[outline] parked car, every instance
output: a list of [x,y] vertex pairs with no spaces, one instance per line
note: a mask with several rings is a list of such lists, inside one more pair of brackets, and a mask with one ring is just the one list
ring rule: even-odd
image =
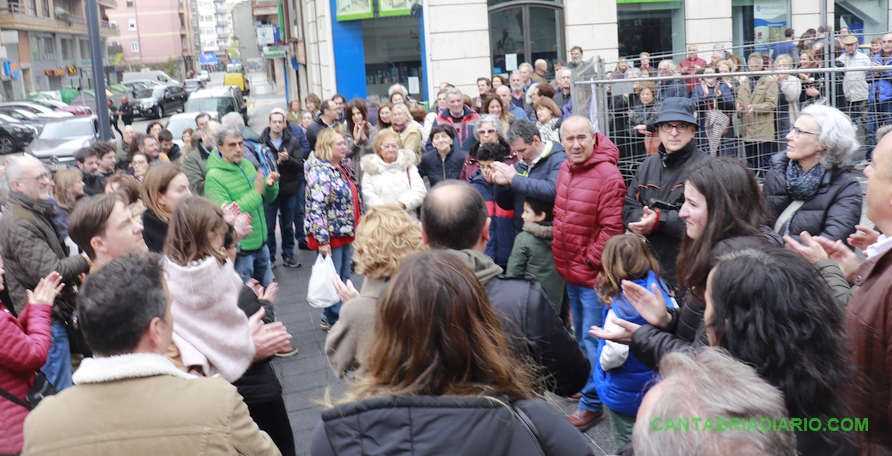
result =
[[134,106],[138,108],[140,116],[160,119],[164,116],[165,112],[174,112],[183,110],[186,102],[190,96],[180,85],[169,85],[161,87],[148,87],[136,93],[134,101]]
[[159,81],[165,85],[174,84],[180,85],[179,81],[172,78],[163,71],[155,70],[145,70],[137,72],[124,72],[121,79],[125,82],[140,80],[152,80]]
[[201,70],[199,73],[198,78],[202,80],[207,83],[209,83],[211,78],[209,73],[208,70]]
[[39,128],[35,125],[25,122],[5,114],[0,113],[0,121],[19,126],[23,126],[28,129],[32,131],[34,138],[38,135],[42,128],[42,123],[40,126],[41,128]]
[[26,110],[40,117],[50,119],[58,119],[69,118],[73,116],[73,114],[68,112],[57,111],[32,101],[14,101],[10,102],[0,103],[0,107],[14,107]]
[[33,141],[35,134],[35,130],[31,127],[24,124],[13,119],[5,120],[0,118],[0,154],[9,154],[24,150],[25,147]]
[[247,96],[250,92],[250,84],[247,77],[243,74],[239,72],[234,72],[225,74],[223,82],[224,86],[231,86],[239,88]]
[[49,122],[45,125],[39,136],[32,142],[30,154],[41,160],[51,171],[57,171],[73,165],[75,160],[74,155],[80,148],[90,146],[99,138],[99,128],[97,116],[79,116],[63,120]]
[[83,105],[77,105],[67,104],[62,101],[38,98],[38,99],[29,100],[31,101],[57,111],[68,112],[74,115],[89,115],[93,114],[93,110],[89,106]]
[[[196,129],[195,119],[200,112],[184,112],[186,113],[175,114],[170,117],[164,128],[168,130],[173,134],[173,142],[183,148],[183,143],[181,139],[183,131],[189,128]],[[216,112],[209,114],[215,115]],[[217,119],[212,119],[216,121]]]
[[217,113],[218,119],[230,112],[237,112],[241,114],[246,124],[248,124],[247,105],[237,88],[233,88],[225,87],[200,90],[192,94],[186,104],[185,108],[185,112],[192,113],[206,112],[213,113]]
[[207,87],[205,82],[199,78],[189,79],[185,80],[184,88],[187,93],[193,93],[201,89],[205,89]]
[[0,106],[0,114],[7,116],[24,123],[34,126],[38,131],[41,131],[45,123],[49,121],[58,120],[59,119],[49,119],[41,117],[27,110],[13,106]]

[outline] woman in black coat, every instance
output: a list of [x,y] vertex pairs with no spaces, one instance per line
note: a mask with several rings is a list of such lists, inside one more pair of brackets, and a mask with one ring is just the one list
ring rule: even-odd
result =
[[843,113],[832,107],[813,105],[803,109],[792,130],[787,136],[787,151],[776,154],[772,159],[770,169],[766,176],[763,191],[767,201],[769,221],[782,236],[790,236],[797,240],[803,231],[813,236],[819,235],[832,241],[845,240],[855,232],[855,226],[860,221],[863,194],[860,184],[847,168],[847,162],[852,153],[859,148],[851,122]]
[[187,178],[180,168],[168,163],[159,163],[151,168],[147,172],[142,185],[142,199],[147,208],[143,215],[143,237],[149,251],[161,253],[165,243],[171,216],[178,201],[183,198],[192,196]]

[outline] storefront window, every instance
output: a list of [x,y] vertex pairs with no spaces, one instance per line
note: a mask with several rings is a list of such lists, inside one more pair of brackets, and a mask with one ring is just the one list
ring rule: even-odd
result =
[[[785,40],[784,31],[791,26],[791,7],[790,0],[732,0],[732,30],[734,49],[735,54],[743,56],[748,55],[753,52],[768,52],[770,44]],[[806,30],[796,30],[797,36]]]
[[673,1],[661,2],[634,0],[617,0],[617,16],[619,55],[626,57],[637,57],[642,52],[647,52],[654,56],[673,54],[683,54],[685,50],[685,28],[684,1]]
[[533,64],[540,58],[548,63],[548,73],[545,75],[546,79],[553,77],[553,61],[564,55],[563,20],[562,9],[538,4],[525,5],[514,3],[490,10],[490,42],[493,70],[494,74],[505,74],[517,69],[520,64],[526,62]]
[[888,16],[889,0],[848,0],[848,1],[835,1],[835,17],[834,30],[838,31],[843,27],[848,27],[851,33],[859,37],[861,44],[869,44],[873,38],[881,37],[888,29]]
[[423,78],[419,19],[415,17],[394,17],[362,20],[366,82],[367,93],[386,97],[388,89],[393,84],[400,83],[409,89],[413,97],[420,98],[422,89],[425,85]]

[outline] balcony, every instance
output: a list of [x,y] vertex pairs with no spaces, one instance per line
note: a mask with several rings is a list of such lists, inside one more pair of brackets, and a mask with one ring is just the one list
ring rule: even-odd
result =
[[229,14],[229,11],[224,7],[216,7],[215,10],[215,14]]
[[217,26],[228,26],[229,24],[229,22],[224,20],[217,20],[216,23]]
[[181,26],[180,29],[180,35],[186,36],[185,35],[187,34],[187,30],[186,30],[185,26]]
[[227,32],[218,32],[217,34],[217,38],[220,39],[229,39],[231,35]]
[[218,45],[218,49],[221,51],[228,51],[230,47],[229,45]]
[[[65,33],[71,33],[81,35],[87,35],[86,21],[84,17],[74,16],[66,16],[46,17],[38,16],[35,11],[30,8],[20,5],[10,4],[9,6],[0,8],[0,29],[9,30],[20,30]],[[100,21],[100,35],[106,37],[120,35],[119,29],[111,26],[108,21]]]
[[97,4],[112,9],[117,9],[118,5],[117,0],[97,0]]

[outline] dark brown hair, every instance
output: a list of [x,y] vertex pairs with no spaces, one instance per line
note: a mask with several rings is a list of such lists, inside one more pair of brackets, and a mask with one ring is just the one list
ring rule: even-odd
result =
[[352,136],[355,126],[353,119],[353,110],[354,108],[359,110],[364,121],[366,121],[365,130],[365,135],[370,136],[370,127],[368,123],[368,109],[364,100],[360,98],[354,98],[346,105],[345,110],[346,131],[345,133]]
[[495,310],[481,284],[472,271],[454,254],[442,251],[429,251],[413,255],[404,261],[385,289],[376,311],[375,336],[369,348],[367,359],[368,374],[352,389],[353,400],[382,396],[482,396],[505,395],[512,400],[529,398],[534,394],[529,375],[524,363],[511,352]]
[[123,203],[126,209],[127,204],[124,200],[125,196],[119,192],[111,194],[102,194],[85,198],[76,206],[69,219],[69,236],[91,260],[95,259],[95,251],[90,244],[92,238],[103,235],[106,229],[107,222],[117,202]]
[[599,284],[597,288],[598,295],[602,302],[608,303],[612,302],[614,297],[620,294],[622,280],[633,280],[646,278],[651,270],[659,275],[659,263],[652,254],[647,241],[643,236],[631,233],[627,233],[611,237],[605,245],[602,255],[602,261],[603,271],[600,275]]
[[225,252],[213,248],[210,243],[210,236],[214,234],[224,237],[228,229],[223,217],[222,209],[204,197],[189,197],[179,201],[171,219],[166,242],[164,248],[164,254],[172,261],[181,266],[186,266],[189,262],[203,259],[209,256],[213,256],[223,265],[227,258]]
[[142,199],[148,210],[152,211],[159,218],[166,222],[170,222],[171,213],[166,210],[157,203],[157,197],[167,192],[168,187],[174,178],[183,172],[180,168],[169,163],[160,163],[150,168],[143,179],[141,195]]
[[108,186],[115,184],[119,185],[117,191],[115,192],[123,195],[125,204],[129,205],[134,203],[140,199],[140,193],[141,193],[139,181],[134,177],[121,171],[118,171],[107,179],[105,185]]

